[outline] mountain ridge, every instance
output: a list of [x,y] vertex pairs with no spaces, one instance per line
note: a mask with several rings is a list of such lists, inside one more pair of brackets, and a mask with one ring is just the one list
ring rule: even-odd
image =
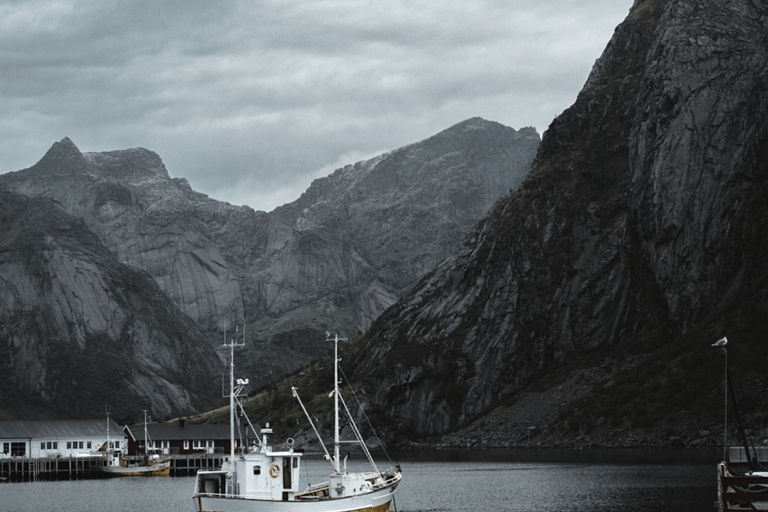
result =
[[[372,159],[343,167],[326,178],[317,179],[300,198],[269,213],[222,203],[192,190],[186,180],[170,177],[158,155],[143,148],[83,154],[68,137],[54,144],[38,163],[27,169],[0,176],[0,187],[16,193],[47,199],[64,211],[84,219],[91,233],[123,264],[146,271],[180,311],[189,316],[211,347],[218,345],[224,332],[232,333],[237,325],[245,325],[250,344],[240,363],[256,385],[264,384],[326,352],[325,330],[359,333],[417,279],[447,256],[461,237],[505,191],[517,185],[527,171],[540,138],[533,128],[516,130],[475,117],[431,137]],[[479,145],[496,151],[477,151]]]

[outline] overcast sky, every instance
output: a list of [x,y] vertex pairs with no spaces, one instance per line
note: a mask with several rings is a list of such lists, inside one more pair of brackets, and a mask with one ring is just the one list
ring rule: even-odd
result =
[[172,177],[186,177],[194,189],[221,200],[268,211],[298,197],[314,178],[327,175],[337,168],[428,137],[475,115],[516,128],[534,126],[541,135],[555,116],[571,105],[616,27],[627,15],[633,0],[97,0],[0,0],[0,173],[26,168],[38,161],[53,143],[67,136],[84,152],[143,147],[159,153]]

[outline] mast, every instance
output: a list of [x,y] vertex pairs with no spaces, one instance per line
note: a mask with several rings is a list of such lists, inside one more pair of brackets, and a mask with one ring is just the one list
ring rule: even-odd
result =
[[234,342],[229,344],[230,352],[230,373],[229,377],[230,381],[230,405],[229,403],[230,411],[230,473],[234,472],[235,441],[234,424],[234,369]]
[[[245,339],[240,343],[236,342],[236,337],[232,339],[227,344],[225,335],[225,339],[224,348],[229,348],[230,353],[229,378],[230,389],[229,390],[230,426],[230,463],[228,477],[231,479],[234,474],[235,450],[235,395],[236,393],[234,385],[234,347],[243,347],[245,344]],[[236,327],[236,333],[240,330]]]
[[107,444],[106,448],[107,460],[107,465],[109,465],[111,456],[111,450],[110,427],[110,418],[109,420],[110,412],[108,404],[106,408],[107,422]]
[[339,422],[339,402],[338,398],[339,394],[338,383],[338,336],[335,335],[334,340],[335,344],[334,367],[334,407],[335,411],[334,426],[334,469],[337,474],[340,473],[340,445]]
[[333,338],[334,342],[334,388],[333,392],[334,398],[334,451],[333,466],[336,474],[341,474],[340,459],[340,439],[339,416],[339,391],[338,364],[339,360],[338,355],[338,342],[341,341],[346,340],[346,338],[339,338],[336,333]]
[[148,442],[147,421],[147,410],[143,410],[144,414],[144,450],[145,460],[149,459],[148,458]]

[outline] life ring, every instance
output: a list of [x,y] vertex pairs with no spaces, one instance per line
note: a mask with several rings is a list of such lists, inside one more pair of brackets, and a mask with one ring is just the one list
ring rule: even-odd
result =
[[274,478],[278,477],[280,473],[280,466],[276,463],[272,463],[269,469],[269,471],[270,475]]

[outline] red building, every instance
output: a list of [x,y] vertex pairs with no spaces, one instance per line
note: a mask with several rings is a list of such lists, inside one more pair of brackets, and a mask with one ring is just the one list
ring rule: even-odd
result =
[[[171,455],[182,455],[224,453],[230,453],[230,426],[226,424],[191,424],[183,423],[170,425],[160,424],[150,424],[146,426],[147,431],[148,451],[152,453]],[[144,455],[144,424],[125,426],[124,431],[128,441],[128,455]]]

